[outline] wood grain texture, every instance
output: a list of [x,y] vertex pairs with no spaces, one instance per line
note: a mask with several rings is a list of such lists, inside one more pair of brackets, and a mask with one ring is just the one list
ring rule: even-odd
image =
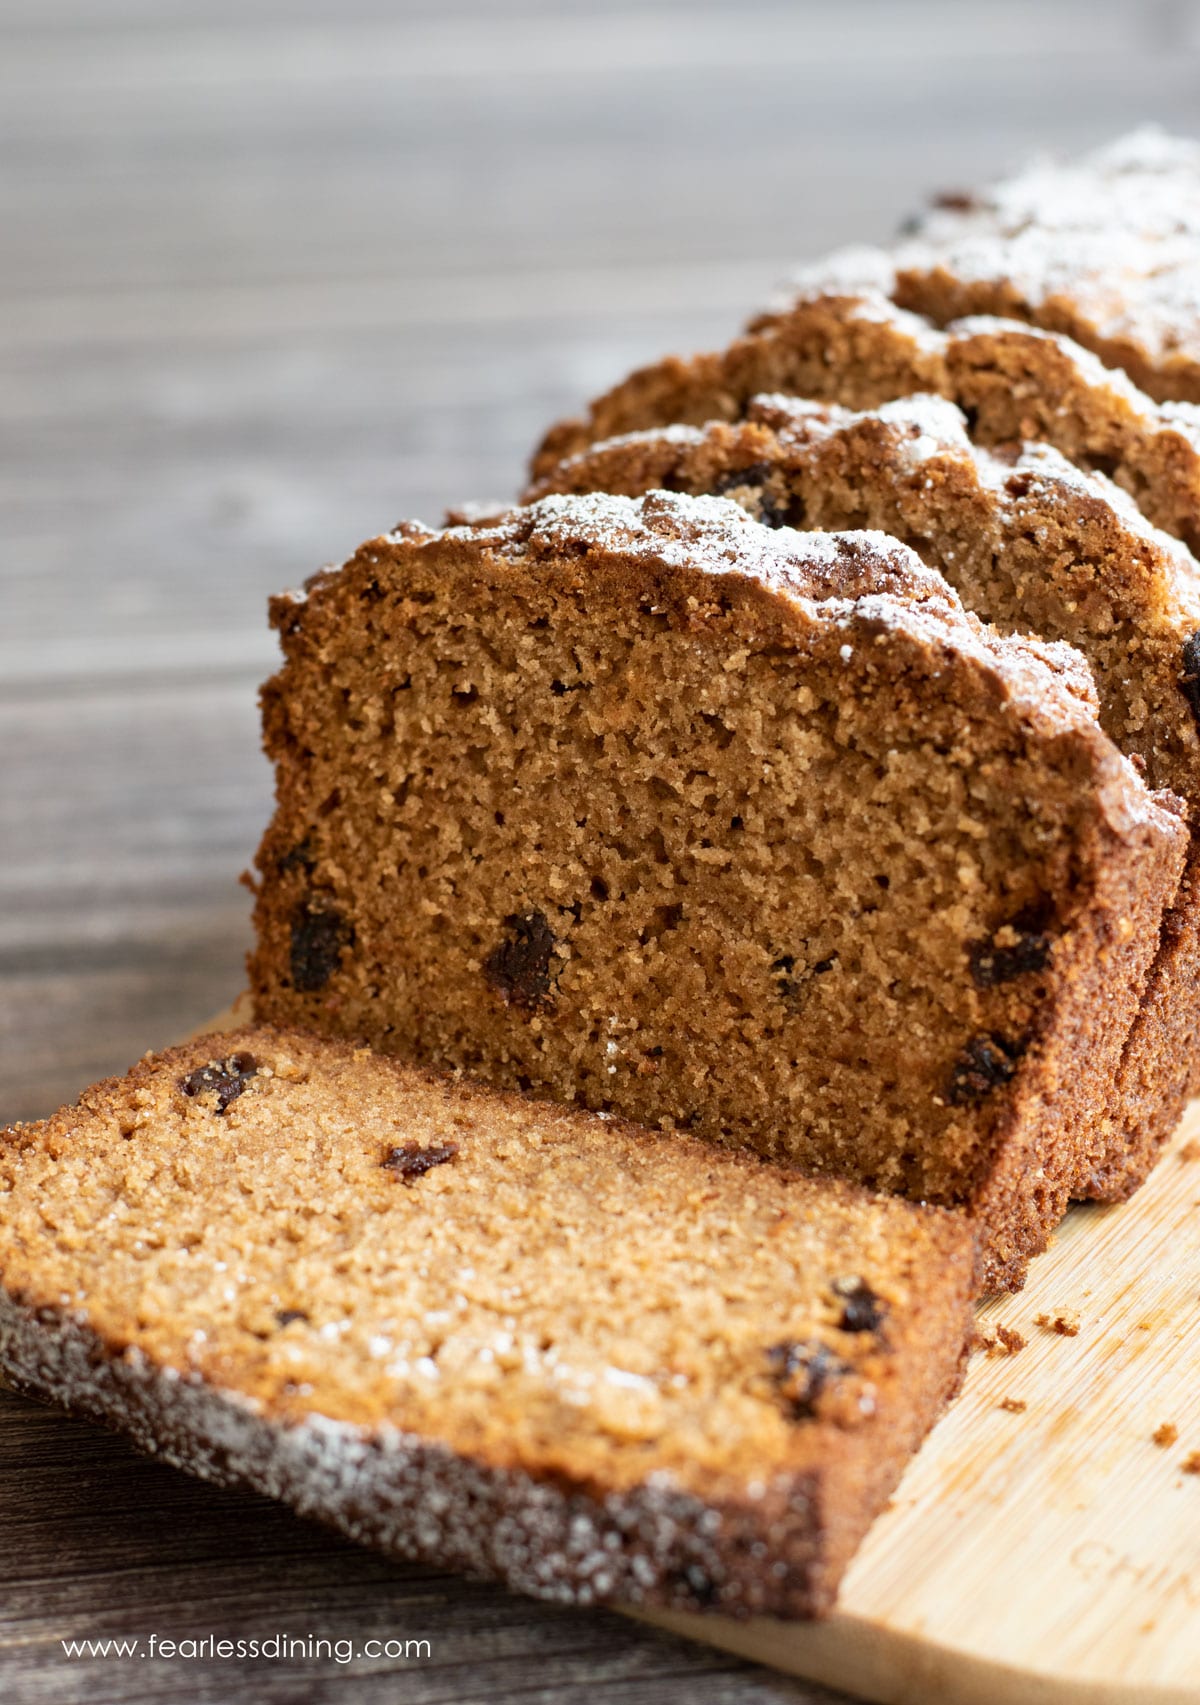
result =
[[[585,1616],[514,1600],[498,1589],[385,1562],[259,1499],[205,1487],[134,1453],[122,1441],[0,1392],[0,1692],[16,1705],[178,1701],[182,1705],[229,1705],[233,1702],[441,1705],[509,1698],[579,1705],[607,1697],[626,1705],[707,1705],[836,1704],[824,1689],[802,1689],[707,1648],[597,1612]],[[341,1654],[360,1653],[368,1641],[428,1640],[430,1651],[392,1659],[364,1656],[206,1659],[65,1655],[61,1641],[148,1638],[152,1633],[181,1642],[206,1636],[263,1641],[275,1635],[352,1642]]]
[[[847,1573],[835,1615],[821,1626],[715,1623],[690,1616],[655,1617],[656,1623],[892,1705],[1147,1705],[1195,1705],[1200,1697],[1200,1246],[1194,1231],[1200,1203],[1200,1102],[1193,1102],[1167,1155],[1139,1194],[1124,1207],[1075,1207],[1046,1255],[1033,1263],[1025,1291],[982,1307],[979,1326],[986,1333],[1000,1322],[1027,1340],[1015,1356],[974,1356],[963,1393],[923,1447]],[[1056,1318],[1078,1329],[1073,1337],[1054,1329]]]
[[[408,0],[0,0],[0,1006],[0,1119],[37,1116],[216,1009],[240,980],[247,904],[237,882],[269,809],[269,777],[256,749],[255,689],[274,656],[262,617],[266,597],[405,513],[435,518],[446,503],[515,490],[526,453],[546,422],[643,359],[724,338],[793,262],[839,242],[884,237],[923,192],[1002,170],[1036,144],[1077,148],[1148,116],[1193,127],[1200,12],[1195,0],[1013,0],[1003,7],[885,0]],[[0,1684],[19,1660],[20,1699],[67,1699],[56,1634],[103,1624],[107,1606],[148,1627],[182,1601],[231,1608],[215,1563],[205,1584],[155,1557],[149,1513],[119,1518],[121,1486],[150,1471],[85,1432],[8,1431],[0,1526],[39,1451],[61,1453],[56,1499],[3,1527]],[[700,1671],[616,1619],[568,1619],[492,1593],[487,1657],[455,1659],[434,1682],[367,1678],[201,1677],[185,1668],[88,1674],[80,1698],[409,1698],[759,1699],[786,1685],[747,1671]],[[66,1545],[73,1469],[103,1447],[75,1519],[128,1536],[135,1562],[62,1576],[23,1544]],[[331,1551],[313,1576],[295,1524],[277,1553],[235,1577],[265,1610],[302,1578],[331,1593],[349,1554]],[[212,1515],[214,1555],[240,1558],[261,1515]],[[176,1515],[163,1489],[162,1543],[202,1543],[204,1514]],[[49,1607],[36,1638],[14,1609],[21,1581]],[[544,1643],[560,1626],[585,1656],[547,1668]],[[442,1582],[448,1627],[461,1590]]]

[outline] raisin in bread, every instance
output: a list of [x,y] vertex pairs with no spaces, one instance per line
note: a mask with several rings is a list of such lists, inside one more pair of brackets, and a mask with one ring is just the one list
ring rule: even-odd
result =
[[0,1368],[23,1390],[119,1428],[163,1459],[210,1479],[253,1487],[393,1554],[490,1576],[542,1597],[803,1616],[828,1608],[847,1560],[959,1378],[969,1327],[974,1250],[964,1221],[628,1124],[418,1073],[367,1050],[264,1028],[208,1037],[140,1063],[126,1079],[100,1084],[50,1120],[0,1133]]
[[672,356],[640,370],[593,402],[584,418],[561,422],[550,430],[533,459],[534,478],[552,477],[555,466],[599,439],[668,425],[742,419],[756,394],[781,393],[864,410],[915,392],[945,396],[965,411],[975,443],[992,448],[1035,438],[1049,443],[1082,468],[1105,472],[1134,496],[1150,521],[1196,548],[1200,543],[1200,411],[1188,404],[1156,403],[1069,338],[1013,321],[978,316],[943,327],[896,305],[893,259],[882,250],[856,249],[810,267],[776,309],[761,315],[726,349],[688,359]]
[[1044,162],[984,190],[940,197],[895,254],[899,301],[943,321],[976,311],[1010,314],[1070,335],[1114,367],[1122,367],[1150,396],[1200,402],[1200,146],[1193,139],[1173,138],[1150,126],[1070,163]]
[[1129,1038],[1108,1120],[1110,1151],[1083,1186],[1083,1194],[1106,1199],[1125,1197],[1142,1181],[1177,1121],[1196,1078],[1200,1011],[1200,911],[1193,898],[1200,875],[1200,592],[1194,561],[1182,545],[1151,528],[1128,497],[1100,475],[1083,473],[1045,444],[1029,444],[998,456],[972,447],[961,412],[941,397],[906,398],[863,413],[781,397],[754,398],[743,421],[628,434],[569,458],[533,486],[527,496],[600,490],[634,496],[655,489],[728,494],[766,524],[816,528],[873,527],[905,541],[954,585],[968,606],[1005,632],[1031,631],[1076,645],[1087,658],[1098,686],[1100,723],[1156,788],[1170,788],[1186,800],[1193,837],[1186,882],[1164,922],[1160,953],[1148,986],[1145,1009]]
[[[260,1019],[355,1036],[419,1061],[760,1151],[823,1172],[969,1210],[982,1225],[988,1283],[1013,1283],[1108,1150],[1100,1119],[1181,870],[1186,832],[1097,726],[1078,653],[994,634],[908,548],[879,534],[820,535],[766,529],[729,499],[558,497],[471,527],[401,528],[272,606],[286,662],[264,693],[266,747],[277,769],[277,812],[261,846],[251,982]],[[991,975],[995,954],[1022,961],[1020,975]]]

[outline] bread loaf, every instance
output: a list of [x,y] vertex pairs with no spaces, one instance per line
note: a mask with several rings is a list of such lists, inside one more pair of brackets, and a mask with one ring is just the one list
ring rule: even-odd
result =
[[1098,728],[1078,653],[988,631],[910,550],[878,534],[821,535],[763,528],[731,500],[658,495],[558,497],[476,526],[400,529],[274,606],[286,663],[265,694],[266,741],[278,778],[277,812],[260,850],[252,985],[259,1018],[358,1037],[412,1060],[761,1152],[807,1169],[971,1211],[982,1229],[987,1283],[1012,1283],[1108,1152],[1102,1115],[1180,875],[1186,832]]

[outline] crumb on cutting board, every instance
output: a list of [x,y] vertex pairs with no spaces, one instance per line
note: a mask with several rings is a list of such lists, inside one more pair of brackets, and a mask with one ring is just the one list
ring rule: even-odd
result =
[[1200,1475],[1200,1451],[1194,1451],[1185,1458],[1180,1466],[1183,1473],[1191,1475]]
[[1200,1160],[1200,1138],[1191,1138],[1180,1147],[1179,1154],[1179,1159],[1184,1162],[1189,1162]]
[[1025,1347],[1027,1341],[1020,1332],[997,1323],[994,1329],[977,1329],[973,1343],[973,1348],[982,1350],[988,1358],[1007,1357],[1016,1354]]
[[1163,1422],[1152,1435],[1152,1442],[1161,1448],[1170,1448],[1178,1439],[1178,1427],[1171,1422]]
[[1049,1313],[1043,1313],[1035,1316],[1035,1324],[1052,1333],[1068,1337],[1078,1336],[1080,1328],[1080,1317],[1077,1310],[1064,1309]]
[[1014,1414],[1024,1413],[1028,1406],[1026,1401],[1010,1397],[1004,1397],[997,1406],[1002,1410]]

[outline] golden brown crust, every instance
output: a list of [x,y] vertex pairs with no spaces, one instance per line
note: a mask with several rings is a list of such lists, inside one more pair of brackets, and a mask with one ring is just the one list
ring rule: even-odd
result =
[[[265,696],[267,746],[279,770],[279,809],[262,847],[252,983],[260,1017],[368,1037],[389,1050],[658,1124],[670,1123],[917,1196],[972,1205],[985,1219],[988,1278],[1014,1284],[1103,1150],[1097,1122],[1182,864],[1184,834],[1101,733],[1080,691],[1078,658],[986,630],[908,550],[876,534],[832,536],[765,530],[731,502],[656,494],[639,503],[611,496],[554,500],[473,526],[371,541],[349,565],[275,607],[288,662]],[[986,969],[1013,933],[1038,948],[997,978]]]
[[0,1367],[22,1388],[119,1427],[163,1458],[210,1478],[257,1487],[392,1553],[492,1575],[547,1597],[805,1616],[828,1607],[847,1559],[962,1372],[975,1256],[967,1226],[953,1216],[867,1196],[690,1141],[412,1071],[367,1050],[261,1027],[203,1039],[144,1061],[45,1122],[0,1133]]
[[1136,499],[1150,521],[1194,547],[1200,544],[1200,416],[1187,405],[1158,404],[1136,389],[1123,373],[1104,368],[1089,352],[1062,336],[1011,320],[976,318],[940,326],[897,305],[892,261],[882,250],[854,251],[814,267],[778,307],[759,316],[724,350],[686,359],[672,356],[635,373],[591,404],[584,418],[562,422],[548,434],[532,460],[535,483],[592,442],[639,430],[740,419],[756,394],[777,393],[863,409],[917,393],[943,396],[966,411],[974,441],[988,447],[1035,439],[1051,444],[1081,468],[1106,472]]

